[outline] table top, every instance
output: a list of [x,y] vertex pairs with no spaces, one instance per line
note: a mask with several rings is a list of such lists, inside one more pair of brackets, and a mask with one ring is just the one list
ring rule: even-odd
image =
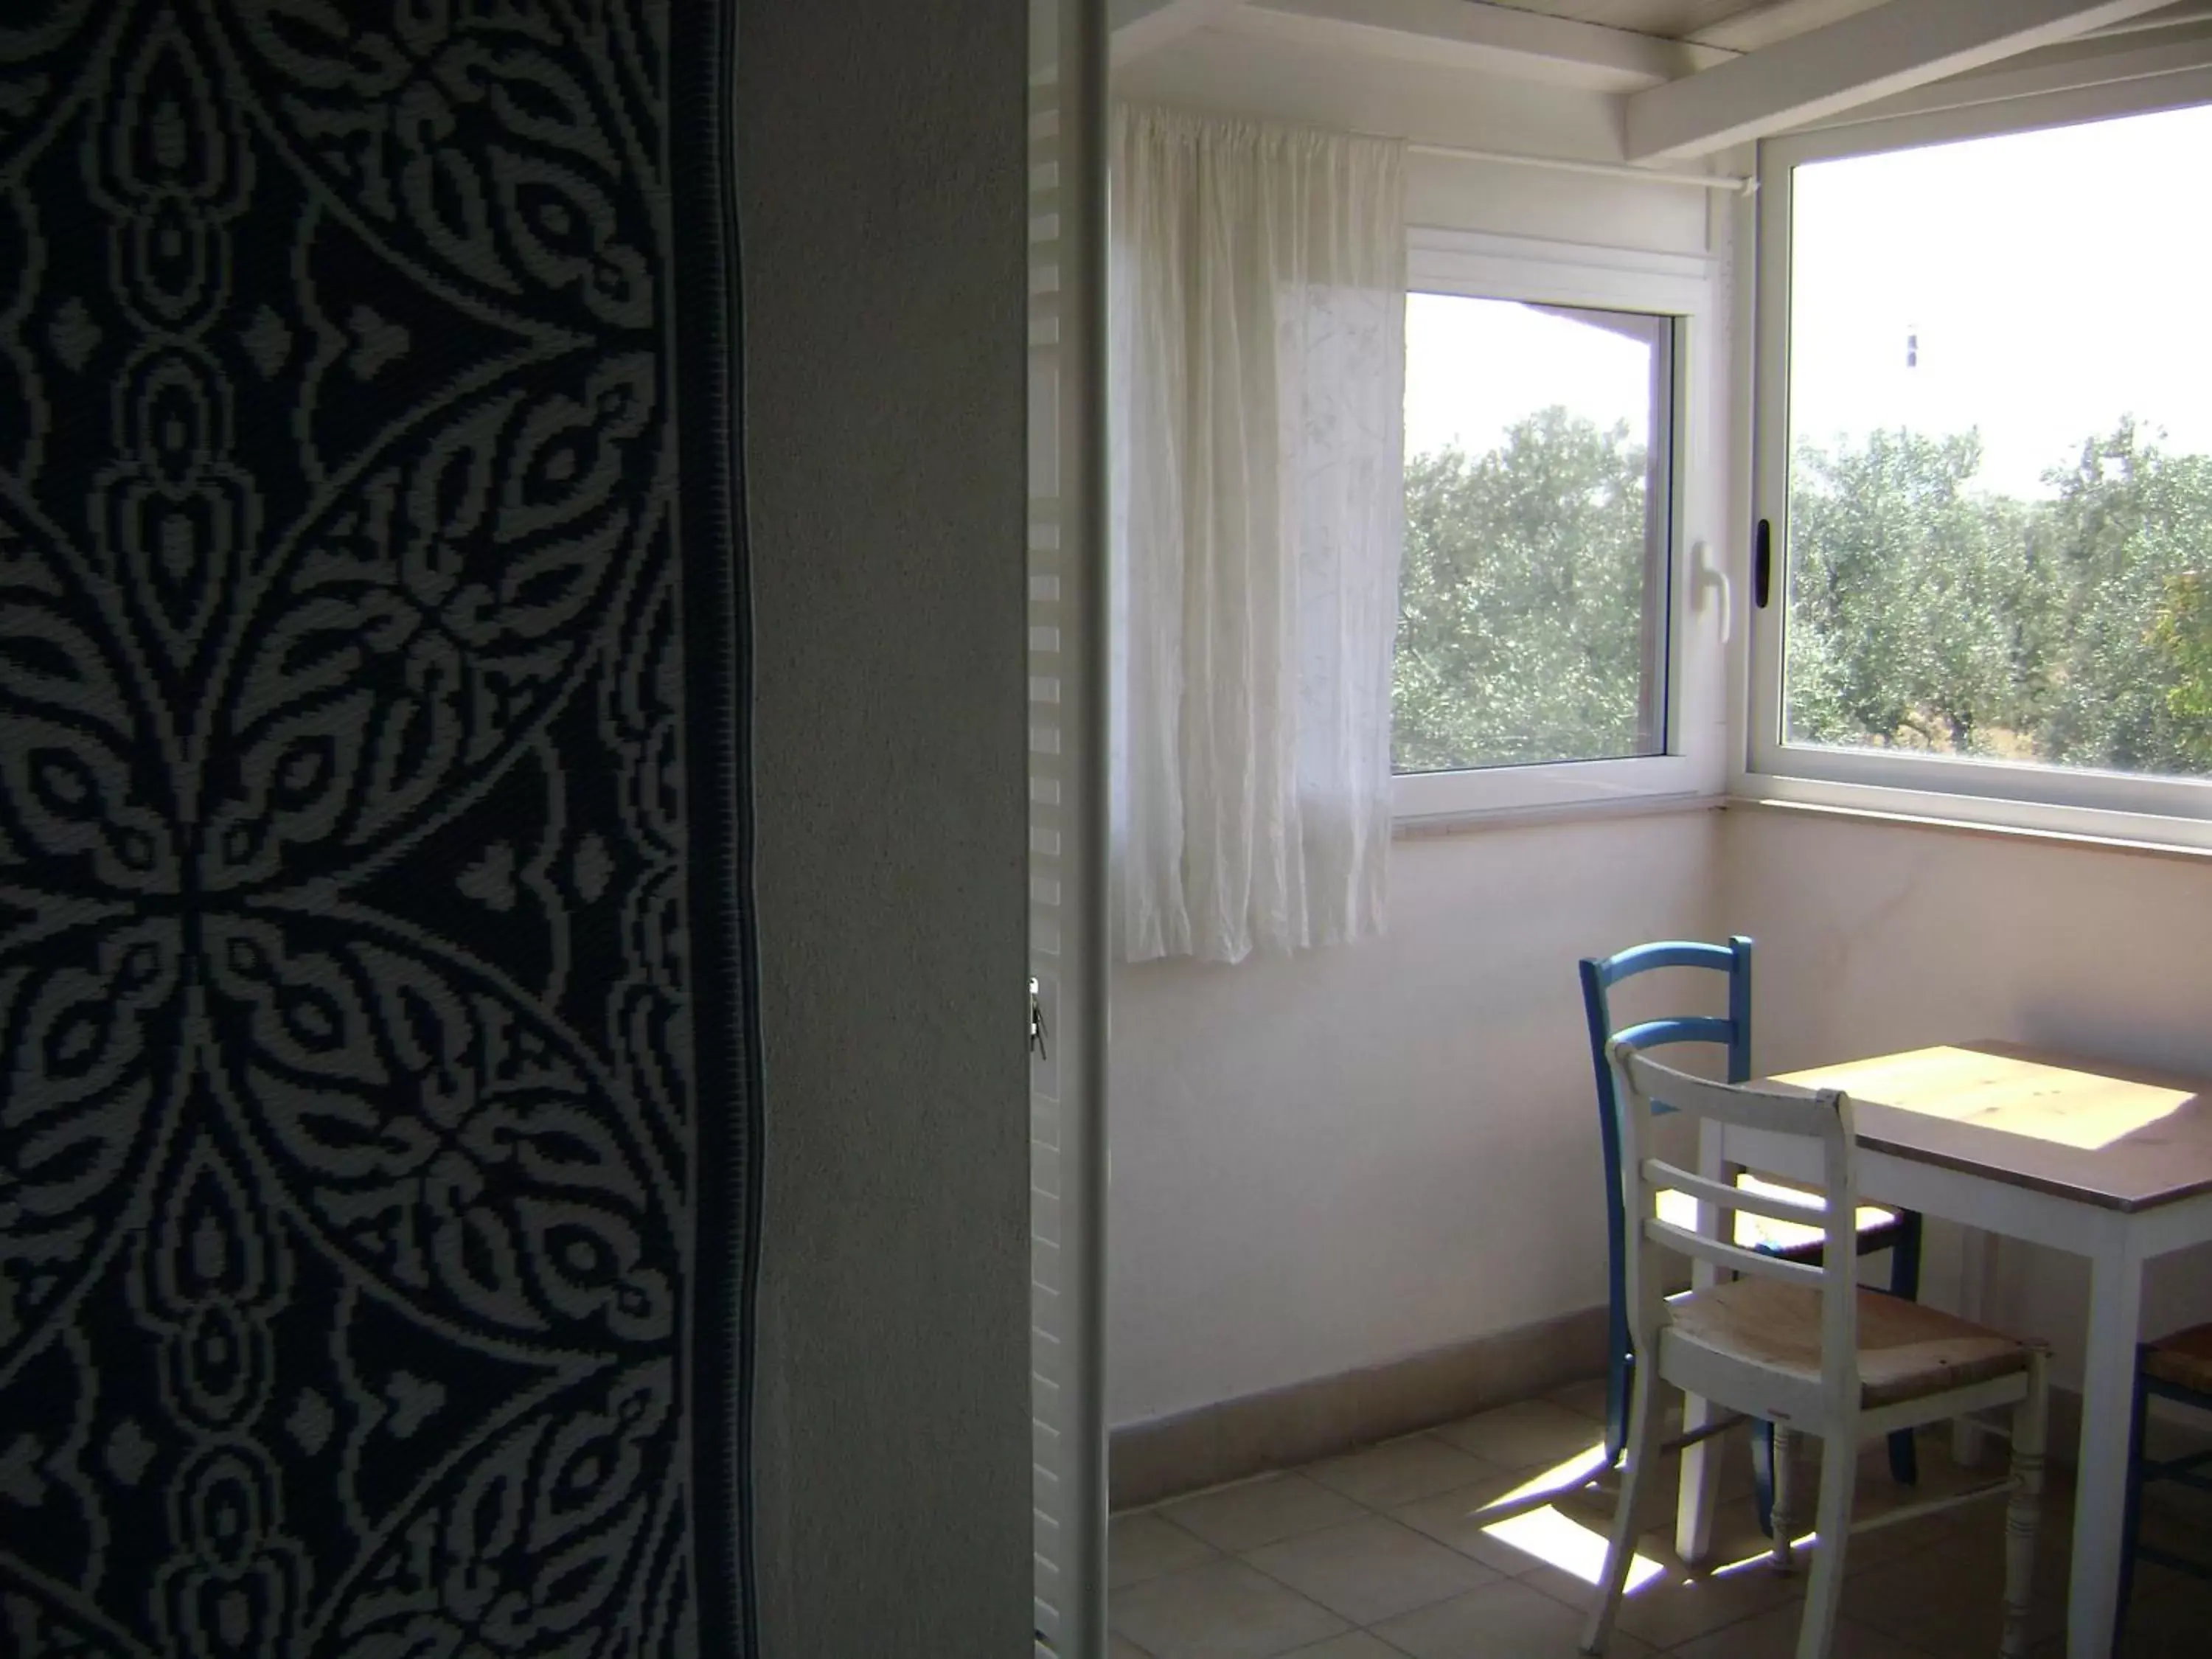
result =
[[1780,1074],[1773,1081],[1842,1091],[1850,1097],[1860,1146],[2120,1211],[2138,1212],[2212,1191],[2212,1084],[1993,1040],[1929,1048]]

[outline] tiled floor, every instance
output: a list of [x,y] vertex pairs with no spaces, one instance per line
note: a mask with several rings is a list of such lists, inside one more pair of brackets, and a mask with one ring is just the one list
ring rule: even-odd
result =
[[[1595,1443],[1601,1397],[1589,1383],[1346,1456],[1116,1516],[1110,1534],[1114,1659],[1565,1659],[1573,1653],[1611,1513],[1610,1489],[1565,1503],[1500,1535],[1469,1526],[1467,1514]],[[1851,1539],[1844,1613],[1832,1659],[1950,1659],[1996,1654],[2002,1565],[2002,1504],[1981,1504]],[[1753,1514],[1745,1438],[1729,1436],[1712,1565],[1692,1573],[1670,1551],[1672,1495],[1647,1513],[1670,1524],[1644,1535],[1648,1578],[1624,1602],[1609,1653],[1621,1659],[1785,1659],[1793,1653],[1805,1570],[1786,1579],[1771,1572]],[[2139,1582],[2125,1659],[2201,1659],[2212,1653],[2212,1586],[2147,1566]],[[2035,1654],[2059,1656],[2072,1492],[2062,1471],[2048,1491],[2036,1582]],[[1861,1516],[1903,1501],[1877,1447],[1869,1448],[1859,1486]],[[1977,1479],[1950,1462],[1946,1436],[1923,1442],[1923,1495]],[[2212,1530],[2177,1547],[2212,1547]],[[1817,1473],[1808,1462],[1799,1489],[1810,1491]]]

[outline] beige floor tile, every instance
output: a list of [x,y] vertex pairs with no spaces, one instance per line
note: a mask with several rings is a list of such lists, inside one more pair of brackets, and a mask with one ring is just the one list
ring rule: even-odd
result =
[[[2141,1540],[2147,1545],[2204,1563],[2212,1568],[2212,1523],[2200,1522],[2178,1516],[2172,1509],[2153,1508],[2147,1501],[2141,1519]],[[2192,1583],[2203,1583],[2166,1569],[2152,1567],[2151,1571],[2169,1574],[2173,1582]]]
[[[2132,1599],[2160,1596],[2178,1586],[2201,1595],[2212,1595],[2212,1586],[2156,1563],[2138,1559],[2136,1566]],[[2201,1535],[2196,1541],[2201,1548],[2208,1540]],[[2212,1616],[2208,1616],[2205,1623],[2212,1629]]]
[[[1756,1499],[1747,1495],[1723,1501],[1715,1509],[1711,1553],[1702,1567],[1706,1572],[1718,1572],[1768,1557],[1772,1540],[1759,1528]],[[1942,1549],[1953,1541],[1950,1534],[1939,1517],[1852,1534],[1847,1544],[1846,1573],[1852,1575],[1904,1556]],[[1663,1517],[1663,1525],[1648,1531],[1640,1547],[1648,1553],[1671,1553],[1674,1522],[1671,1514]],[[1814,1547],[1809,1520],[1795,1530],[1801,1550]]]
[[[2008,1548],[2006,1504],[2001,1499],[1966,1505],[1921,1523],[1908,1523],[1899,1531],[1924,1526],[1929,1549],[1983,1573],[2001,1576]],[[2052,1583],[2063,1584],[2070,1559],[2072,1516],[2070,1505],[2062,1507],[2046,1502],[2037,1525],[2035,1574],[2039,1581],[2051,1575]],[[1855,1546],[1885,1535],[1879,1531],[1852,1541]]]
[[1283,1659],[1405,1659],[1401,1650],[1391,1647],[1370,1632],[1354,1632],[1310,1647],[1298,1649]]
[[[1794,1659],[1802,1613],[1802,1604],[1792,1604],[1728,1626],[1673,1649],[1673,1659]],[[1829,1659],[1925,1659],[1924,1654],[1864,1625],[1844,1619],[1838,1622]]]
[[[1869,1626],[1905,1643],[1940,1655],[1996,1652],[2002,1626],[2002,1568],[1995,1564],[1981,1565],[1937,1553],[1896,1560],[1848,1577],[1844,1598],[1844,1616]],[[2031,1644],[2062,1632],[2065,1582],[2057,1575],[2039,1574],[2034,1586],[2029,1632]]]
[[[1759,1529],[1756,1498],[1747,1494],[1724,1499],[1715,1506],[1711,1533],[1711,1551],[1704,1565],[1707,1571],[1717,1571],[1770,1553],[1771,1539]],[[1675,1522],[1670,1506],[1655,1505],[1653,1510],[1661,1523],[1647,1531],[1647,1543],[1655,1535],[1672,1551]],[[1809,1527],[1798,1529],[1798,1537],[1809,1533]]]
[[[1660,1559],[1667,1571],[1624,1596],[1615,1627],[1660,1650],[1669,1649],[1784,1605],[1796,1606],[1802,1595],[1803,1574],[1785,1578],[1777,1575],[1763,1562],[1719,1573],[1700,1574],[1684,1571],[1669,1555]],[[1580,1613],[1587,1609],[1595,1591],[1581,1576],[1547,1567],[1524,1576],[1522,1581]]]
[[1364,1626],[1471,1590],[1499,1577],[1495,1572],[1386,1516],[1368,1516],[1343,1525],[1306,1534],[1249,1553],[1244,1559],[1266,1573],[1357,1625]]
[[[1577,1651],[1583,1615],[1521,1583],[1509,1580],[1486,1586],[1463,1595],[1379,1623],[1371,1632],[1413,1659],[1571,1659]],[[1607,1648],[1608,1659],[1647,1659],[1655,1650],[1631,1635],[1617,1634]]]
[[1356,1453],[1309,1466],[1304,1472],[1314,1480],[1370,1509],[1384,1510],[1469,1484],[1491,1473],[1495,1467],[1437,1437],[1424,1434],[1388,1442]]
[[1436,1436],[1498,1468],[1532,1471],[1545,1468],[1585,1453],[1601,1443],[1603,1432],[1588,1417],[1551,1401],[1539,1400],[1508,1406],[1451,1424],[1435,1431]]
[[2202,1659],[2212,1644],[2212,1583],[2174,1576],[2166,1588],[2155,1594],[2140,1594],[2133,1601],[2117,1659]]
[[[1324,1462],[1115,1518],[1112,1537],[1114,1659],[1560,1659],[1572,1653],[1591,1589],[1579,1576],[1473,1525],[1469,1515],[1597,1439],[1602,1384],[1585,1381],[1536,1401]],[[1623,1601],[1612,1653],[1621,1659],[1779,1659],[1792,1653],[1811,1555],[1785,1580],[1767,1569],[1750,1491],[1748,1437],[1726,1436],[1712,1558],[1698,1573],[1672,1555],[1673,1469],[1653,1499],[1638,1549],[1662,1574]],[[2002,1508],[1993,1501],[1851,1537],[1844,1612],[1832,1659],[1947,1659],[1994,1651],[2002,1620]],[[2120,1659],[2206,1659],[2212,1652],[2212,1587],[2146,1565]],[[1896,1486],[1880,1442],[1864,1449],[1854,1499],[1862,1519],[2001,1474],[2002,1446],[1978,1469],[1960,1468],[1949,1456],[1947,1430],[1923,1435],[1919,1486]],[[2073,1485],[2053,1468],[2039,1540],[2033,1650],[2042,1659],[2060,1659]],[[1569,1561],[1601,1546],[1616,1494],[1611,1480],[1553,1504],[1564,1529],[1540,1543]],[[1807,1512],[1816,1500],[1819,1445],[1802,1441],[1798,1491]]]
[[[1862,1449],[1853,1500],[1854,1516],[1863,1519],[1987,1484],[2005,1474],[2001,1460],[1978,1468],[1960,1466],[1949,1455],[1948,1428],[1941,1436],[1922,1435],[1918,1445],[1918,1480],[1910,1486],[1896,1481],[1890,1471],[1885,1443],[1873,1441]],[[1798,1491],[1808,1513],[1818,1499],[1820,1449],[1817,1440],[1799,1442]],[[1978,1525],[2002,1509],[1992,1510],[1970,1505],[1943,1514],[1952,1524]],[[2052,1492],[2047,1497],[2054,1507],[2062,1503],[2070,1506],[2070,1492]]]
[[1546,1400],[1602,1425],[1606,1418],[1606,1378],[1599,1376],[1577,1381],[1551,1390],[1544,1396]]
[[1158,1659],[1272,1659],[1347,1631],[1346,1621],[1240,1561],[1223,1560],[1127,1588],[1112,1596],[1109,1614],[1113,1629]]
[[[1863,1449],[1854,1495],[1853,1516],[1861,1521],[1990,1479],[1988,1471],[1962,1470],[1948,1457],[1948,1431],[1941,1442],[1923,1437],[1919,1484],[1909,1487],[1896,1483],[1889,1473],[1886,1444],[1876,1440]],[[1737,1431],[1722,1439],[1723,1471],[1715,1514],[1712,1564],[1723,1564],[1765,1551],[1769,1541],[1758,1528],[1748,1433]],[[1918,1522],[1854,1534],[1850,1546],[1850,1572],[1936,1543],[1951,1528],[1992,1523],[2002,1534],[2002,1506],[1944,1512]],[[1809,1530],[1818,1498],[1820,1450],[1817,1440],[1799,1441],[1796,1494],[1800,1529]],[[2055,1508],[2070,1502],[2069,1495],[2054,1492],[2049,1501]]]
[[1137,1511],[1113,1516],[1109,1527],[1109,1588],[1118,1588],[1200,1565],[1217,1558],[1218,1550],[1153,1511]]
[[[1938,1516],[1852,1534],[1847,1541],[1846,1577],[1854,1577],[1890,1562],[1944,1552],[1955,1538]],[[2058,1568],[2060,1578],[2063,1577],[2063,1559]]]
[[1147,1654],[1134,1644],[1118,1635],[1109,1634],[1108,1650],[1109,1659],[1152,1659],[1152,1656]]
[[[2200,1540],[2212,1535],[2212,1492],[2199,1492],[2172,1481],[2149,1481],[2144,1488],[2144,1509],[2146,1516],[2157,1515],[2182,1525]],[[2177,1455],[2185,1449],[2178,1444],[2166,1449]],[[2159,1455],[2155,1446],[2150,1455]]]
[[[1722,1468],[1717,1491],[1723,1499],[1750,1496],[1754,1490],[1751,1431],[1747,1426],[1736,1426],[1708,1443],[1717,1455]],[[1670,1480],[1668,1489],[1674,1490],[1674,1482]]]
[[1506,1576],[1518,1576],[1538,1570],[1546,1564],[1543,1558],[1485,1529],[1471,1518],[1486,1505],[1522,1484],[1524,1475],[1494,1470],[1473,1484],[1392,1509],[1393,1518],[1486,1567]]
[[1162,1505],[1157,1513],[1220,1550],[1238,1553],[1358,1516],[1361,1507],[1342,1494],[1296,1473],[1266,1476]]

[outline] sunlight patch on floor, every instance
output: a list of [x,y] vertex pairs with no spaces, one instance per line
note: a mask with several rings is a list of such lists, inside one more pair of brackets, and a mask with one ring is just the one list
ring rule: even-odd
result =
[[[1713,1569],[1709,1576],[1716,1579],[1748,1571],[1754,1568],[1770,1567],[1772,1559],[1771,1550],[1763,1548],[1758,1553]],[[1814,1547],[1818,1542],[1817,1534],[1808,1532],[1793,1540],[1792,1551],[1801,1553]]]
[[[1586,1485],[1608,1467],[1601,1442],[1540,1473],[1475,1513],[1508,1511],[1508,1517],[1482,1528],[1486,1535],[1595,1586],[1600,1581],[1608,1542],[1603,1534],[1571,1517],[1549,1503],[1510,1514],[1515,1508],[1548,1495],[1559,1495]],[[1662,1565],[1638,1553],[1630,1565],[1626,1585],[1630,1594],[1666,1574]]]

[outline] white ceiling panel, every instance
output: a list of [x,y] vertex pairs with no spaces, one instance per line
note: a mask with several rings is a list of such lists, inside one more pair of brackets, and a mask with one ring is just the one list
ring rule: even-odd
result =
[[[1875,8],[1884,0],[1489,0],[1509,9],[1741,52],[1752,52]],[[2194,0],[2179,0],[2132,27],[2201,20],[2208,7]]]
[[1653,35],[1747,51],[1872,8],[1881,0],[1498,0],[1509,8]]

